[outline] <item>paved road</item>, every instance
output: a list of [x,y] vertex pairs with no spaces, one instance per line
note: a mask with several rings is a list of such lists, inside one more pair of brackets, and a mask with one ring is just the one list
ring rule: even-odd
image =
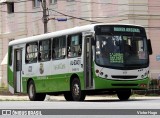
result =
[[[120,101],[117,97],[105,96],[87,96],[85,101],[83,102],[66,102],[63,96],[52,96],[44,101],[39,102],[39,101],[34,102],[30,101],[29,101],[27,96],[9,96],[1,97],[0,95],[0,101],[2,98],[6,98],[1,101],[0,102],[0,108],[3,109],[14,109],[16,105],[17,110],[18,109],[31,109],[29,108],[38,109],[149,109],[147,108],[156,109],[160,109],[160,97],[132,97],[127,101]],[[14,101],[11,101],[12,100]]]
[[[126,101],[119,101],[118,98],[114,97],[99,96],[93,97],[88,96],[84,102],[66,102],[62,96],[58,97],[56,96],[52,96],[54,97],[51,97],[45,101],[39,102],[35,102],[29,101],[26,99],[29,99],[27,97],[23,97],[23,99],[24,99],[28,101],[0,101],[0,109],[24,109],[22,110],[29,109],[51,109],[51,110],[55,109],[73,109],[74,113],[76,114],[77,110],[76,112],[77,109],[82,109],[82,110],[86,109],[93,110],[93,111],[90,111],[85,110],[84,112],[90,113],[89,114],[89,115],[98,114],[103,113],[101,114],[105,114],[105,111],[104,112],[101,111],[108,109],[114,110],[113,111],[108,110],[107,112],[112,114],[111,112],[117,113],[122,109],[146,109],[151,109],[151,112],[156,115],[156,112],[160,114],[160,105],[160,97],[131,97],[130,100]],[[136,112],[139,117],[138,113],[140,113],[144,112],[144,113],[145,117],[152,118],[152,116],[148,116],[148,111],[136,111]],[[60,110],[58,111],[52,111],[54,112],[58,112],[56,116],[56,118],[60,118],[59,114],[60,115],[64,113],[60,113]],[[102,118],[104,116],[102,115],[98,115],[96,116],[94,115],[94,117]],[[125,114],[126,112],[126,115],[128,111],[121,111]],[[70,111],[65,111],[63,112],[68,112],[69,115]],[[113,117],[113,115],[110,116],[106,115],[109,117]],[[127,116],[122,115],[122,116],[127,118]],[[129,117],[131,118],[133,117],[135,118],[135,114],[134,116]],[[94,110],[94,109],[98,109],[99,110],[95,111]],[[74,117],[72,114],[70,118]],[[81,116],[77,116],[80,117],[84,117],[83,115]],[[145,112],[147,112],[147,116],[145,113]],[[120,110],[115,110],[116,109],[120,109]],[[141,114],[141,118],[143,118],[142,116]],[[87,115],[88,118],[90,117]]]

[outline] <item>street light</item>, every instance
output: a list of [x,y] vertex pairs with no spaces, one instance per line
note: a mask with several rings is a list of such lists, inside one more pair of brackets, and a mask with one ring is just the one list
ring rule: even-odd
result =
[[60,21],[67,21],[67,18],[58,18],[55,20]]

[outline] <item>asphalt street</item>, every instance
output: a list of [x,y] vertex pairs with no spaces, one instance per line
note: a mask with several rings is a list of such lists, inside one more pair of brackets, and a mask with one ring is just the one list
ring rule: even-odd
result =
[[[128,118],[127,115],[131,116],[130,118],[137,117],[144,118],[149,117],[147,118],[158,117],[160,114],[160,97],[144,97],[146,96],[134,97],[133,96],[127,101],[120,101],[117,97],[107,96],[87,96],[85,101],[83,102],[71,102],[65,101],[64,97],[62,96],[49,96],[44,100],[46,101],[29,101],[27,96],[0,96],[1,99],[0,104],[0,109],[3,110],[14,110],[12,111],[14,115],[14,117],[18,117],[23,114],[17,115],[14,114],[20,112],[24,113],[28,113],[28,111],[25,111],[29,109],[29,113],[33,113],[30,111],[35,110],[42,111],[41,115],[47,114],[47,118],[52,114],[57,116],[53,118],[62,118],[60,117],[69,118],[75,118],[75,114],[77,118],[86,117],[90,118],[90,116],[94,117],[95,118],[101,118],[105,116],[106,118],[106,116],[110,118],[117,117],[121,118],[121,116],[124,118]],[[32,117],[36,117],[40,118],[43,116],[34,116],[32,115],[34,114],[29,114],[33,116]],[[19,109],[19,112],[13,112],[13,111]],[[27,115],[23,115],[23,117],[27,117]],[[7,118],[7,114],[6,116],[2,115]]]

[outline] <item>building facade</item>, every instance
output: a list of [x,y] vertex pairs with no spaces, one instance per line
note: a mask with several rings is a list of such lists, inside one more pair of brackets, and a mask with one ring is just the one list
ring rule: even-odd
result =
[[[158,0],[116,0],[46,0],[46,10],[47,26],[48,32],[51,32],[73,27],[87,24],[104,22],[109,23],[127,23],[141,25],[146,27],[147,33],[148,38],[151,39],[153,50],[153,55],[150,57],[151,63],[150,67],[151,71],[151,78],[157,78],[160,72],[160,50],[159,46],[160,42],[158,39],[160,36],[160,1]],[[44,4],[44,0],[0,0],[0,62],[2,62],[0,68],[0,86],[7,85],[7,75],[5,58],[7,53],[8,41],[15,40],[21,38],[32,36],[44,33],[44,25],[43,23],[44,19],[43,14]]]

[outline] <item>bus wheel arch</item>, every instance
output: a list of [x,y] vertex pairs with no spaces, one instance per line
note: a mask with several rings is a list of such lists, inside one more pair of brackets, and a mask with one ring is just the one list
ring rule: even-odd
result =
[[27,82],[27,94],[28,92],[29,82],[31,81],[35,81],[31,78],[29,78]]
[[[74,78],[78,78],[79,79],[79,76],[76,74],[72,74],[70,78],[70,87],[71,87],[72,82]],[[79,80],[79,81],[80,81],[81,80]],[[72,88],[70,88],[70,89],[71,89]]]
[[36,93],[36,89],[35,85],[34,80],[30,78],[27,82],[27,90],[28,96],[31,101],[44,101],[44,100],[46,96],[46,94],[44,93]]
[[86,95],[85,95],[84,91],[81,90],[81,83],[79,78],[78,75],[74,74],[73,74],[70,79],[70,90],[73,101],[84,101]]

